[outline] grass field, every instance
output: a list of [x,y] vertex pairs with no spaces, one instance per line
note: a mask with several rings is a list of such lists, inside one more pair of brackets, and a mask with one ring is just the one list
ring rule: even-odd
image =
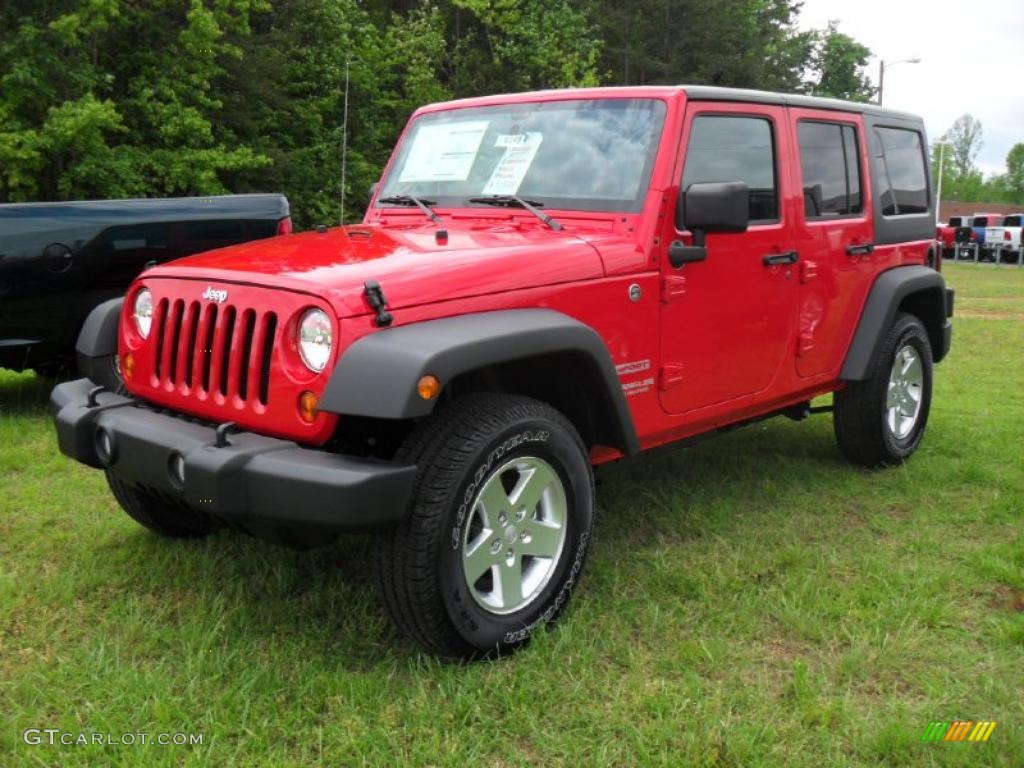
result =
[[[369,540],[353,537],[325,550],[297,553],[227,533],[194,544],[158,540],[117,509],[100,475],[59,456],[45,403],[50,382],[0,372],[0,696],[2,765],[277,765],[624,766],[1023,765],[1024,743],[1024,270],[950,265],[945,276],[959,292],[953,351],[937,371],[932,419],[922,448],[905,467],[870,473],[843,464],[826,415],[798,423],[777,419],[690,448],[637,460],[607,472],[600,488],[596,542],[586,574],[564,623],[511,660],[466,666],[438,663],[395,635],[372,593]],[[92,734],[202,732],[203,746],[30,746],[21,737],[29,727]],[[919,740],[930,720],[997,720],[988,743],[924,743]]]

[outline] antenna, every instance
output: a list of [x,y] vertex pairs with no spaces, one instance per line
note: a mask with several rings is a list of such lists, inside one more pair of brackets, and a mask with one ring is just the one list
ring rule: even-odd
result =
[[347,165],[347,129],[349,94],[349,74],[350,60],[346,60],[345,71],[344,108],[343,109],[343,139],[342,152],[341,175],[340,214],[340,219],[339,224],[344,228],[345,220],[346,167]]

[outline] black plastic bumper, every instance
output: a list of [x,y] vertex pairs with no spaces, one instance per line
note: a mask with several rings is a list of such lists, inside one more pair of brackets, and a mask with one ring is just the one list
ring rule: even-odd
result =
[[933,357],[936,362],[940,361],[946,357],[951,347],[952,327],[951,319],[954,313],[955,295],[955,289],[950,288],[946,288],[945,295],[945,312],[946,318],[942,330],[942,347],[939,354],[933,354]]
[[403,518],[412,490],[415,466],[333,454],[326,451],[303,448],[292,442],[245,432],[231,432],[224,447],[217,447],[215,428],[147,408],[133,399],[104,391],[89,399],[95,384],[86,378],[57,385],[50,398],[61,452],[91,467],[107,468],[123,480],[167,496],[220,520],[251,528],[282,527],[334,532],[379,530]]

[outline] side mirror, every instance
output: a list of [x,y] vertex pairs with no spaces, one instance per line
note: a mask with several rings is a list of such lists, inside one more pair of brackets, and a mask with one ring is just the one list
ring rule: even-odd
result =
[[373,199],[379,187],[379,182],[375,182],[369,185],[369,200]]
[[669,254],[670,262],[676,269],[684,264],[706,259],[705,235],[710,232],[745,232],[748,226],[750,189],[744,182],[702,182],[691,185],[677,197],[676,229],[689,229],[693,234],[693,246],[688,246],[678,241],[671,243]]

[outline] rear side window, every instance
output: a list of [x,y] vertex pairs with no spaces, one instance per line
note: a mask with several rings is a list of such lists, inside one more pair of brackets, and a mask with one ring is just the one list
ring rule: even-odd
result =
[[967,225],[962,217],[951,217],[948,226],[955,227],[959,227]]
[[751,222],[778,220],[778,192],[776,178],[774,145],[771,121],[763,118],[741,116],[701,115],[694,119],[687,149],[682,186],[683,191],[694,183],[709,182],[745,182],[750,188],[750,202],[749,217]]
[[878,126],[874,129],[879,140],[880,152],[876,159],[882,210],[884,216],[893,216],[927,213],[929,204],[925,160],[920,133],[913,130]]
[[988,217],[984,216],[976,217],[973,219],[972,226],[977,227],[984,227],[988,226]]
[[855,128],[849,125],[811,121],[800,121],[798,125],[798,137],[801,159],[805,213],[808,220],[860,214],[863,210],[860,169]]

